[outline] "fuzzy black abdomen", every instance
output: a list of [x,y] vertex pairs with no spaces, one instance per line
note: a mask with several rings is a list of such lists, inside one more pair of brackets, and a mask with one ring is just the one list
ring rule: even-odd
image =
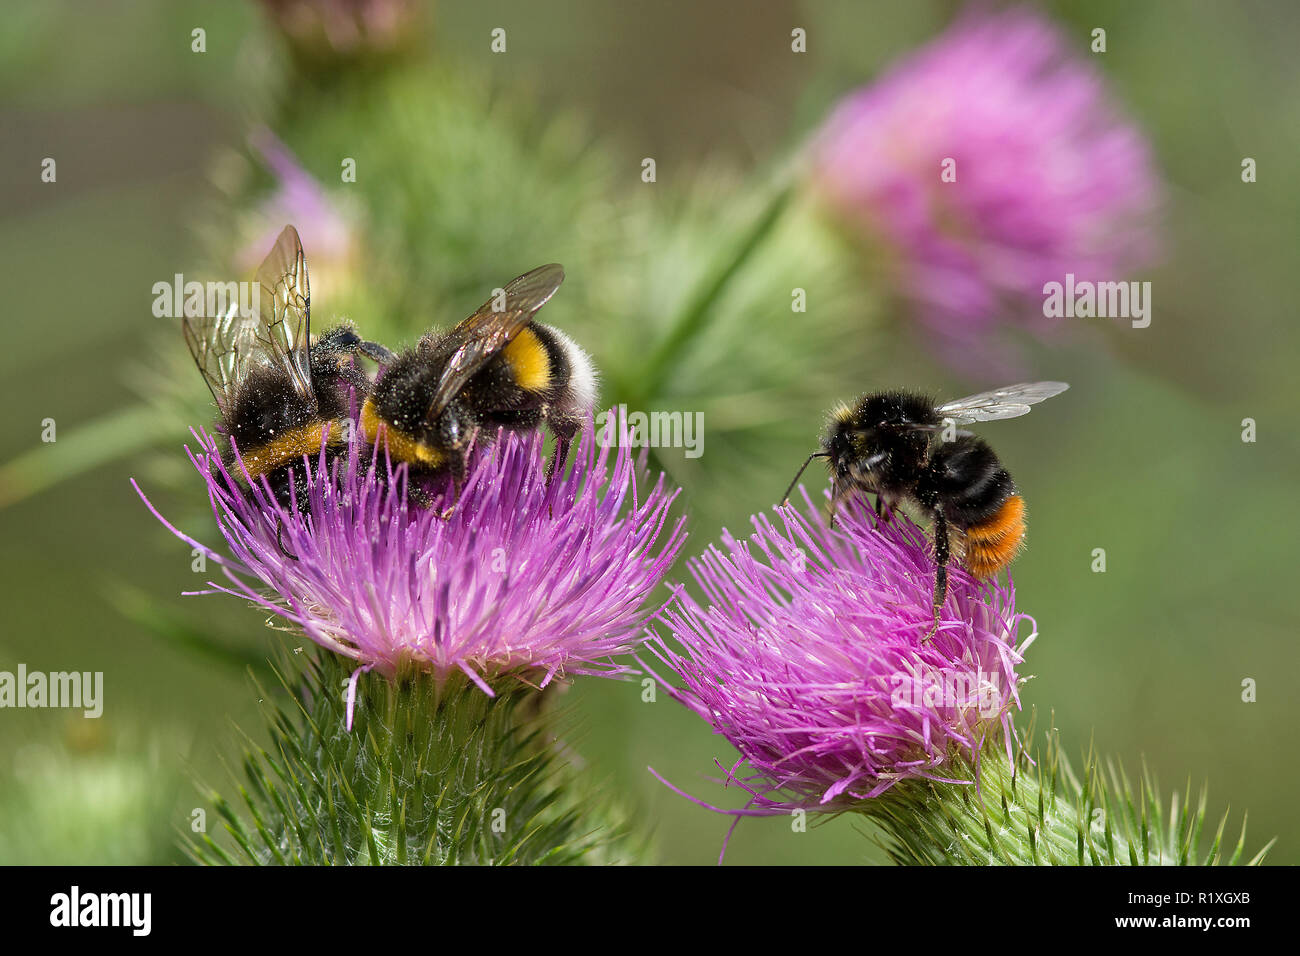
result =
[[317,415],[316,408],[300,396],[286,373],[268,366],[252,369],[240,386],[224,419],[225,428],[241,450],[247,450],[269,443],[292,429],[308,425]]
[[991,448],[979,438],[964,436],[953,441],[940,444],[931,455],[930,466],[918,484],[918,496],[928,504],[941,506],[949,523],[959,530],[990,520],[1015,492],[1014,482]]

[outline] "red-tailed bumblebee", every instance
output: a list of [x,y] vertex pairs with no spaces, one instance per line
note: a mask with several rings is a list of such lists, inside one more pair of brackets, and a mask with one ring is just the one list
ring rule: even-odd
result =
[[466,474],[468,454],[477,437],[488,438],[499,426],[512,430],[531,430],[546,424],[555,437],[555,451],[548,466],[548,478],[563,468],[571,441],[584,420],[592,413],[597,393],[596,372],[587,354],[560,330],[532,321],[536,313],[552,296],[565,278],[561,265],[549,263],[516,278],[449,332],[431,331],[387,365],[363,405],[360,420],[367,442],[385,443],[392,461],[405,461],[413,475],[451,475],[454,497]]
[[340,452],[350,433],[351,392],[368,395],[371,382],[354,360],[358,352],[380,361],[392,356],[383,346],[363,341],[348,324],[331,328],[312,342],[310,327],[310,284],[303,249],[295,227],[286,226],[254,277],[258,285],[257,315],[240,317],[234,305],[223,315],[183,321],[184,338],[217,404],[221,427],[237,449],[244,468],[240,469],[231,447],[224,458],[231,473],[254,482],[264,476],[277,500],[288,507],[295,493],[299,507],[307,506],[306,472],[301,459],[319,454],[325,441],[330,457]]
[[1017,417],[1029,412],[1031,406],[1068,389],[1066,382],[1038,382],[1008,386],[936,406],[929,397],[903,390],[866,394],[853,407],[841,406],[834,411],[818,452],[811,453],[786,491],[785,500],[812,459],[826,458],[833,481],[833,504],[852,491],[876,494],[875,510],[878,516],[904,502],[912,502],[933,524],[936,570],[933,604],[935,627],[946,596],[948,560],[954,558],[977,578],[987,579],[1009,565],[1024,544],[1026,507],[1012,479],[988,444],[968,432],[955,430],[957,425]]

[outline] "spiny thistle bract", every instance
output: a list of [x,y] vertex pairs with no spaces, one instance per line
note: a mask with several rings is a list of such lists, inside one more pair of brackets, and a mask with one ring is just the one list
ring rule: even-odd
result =
[[374,692],[375,701],[348,731],[345,726],[347,667],[338,656],[309,650],[301,659],[281,655],[277,693],[262,692],[273,746],[268,750],[249,739],[244,743],[238,799],[229,801],[213,788],[206,793],[227,835],[187,834],[187,851],[196,862],[211,864],[301,865],[306,864],[427,865],[588,864],[638,862],[647,850],[618,807],[570,763],[536,711],[538,693],[521,684],[488,698],[463,677],[440,684],[427,674],[415,672],[382,683]]
[[[898,864],[955,865],[1233,865],[1262,863],[1274,840],[1247,859],[1245,815],[1235,845],[1223,843],[1230,813],[1222,814],[1212,836],[1206,828],[1208,789],[1204,785],[1194,797],[1191,785],[1171,796],[1166,811],[1155,780],[1145,769],[1135,785],[1118,761],[1101,759],[1090,747],[1085,755],[1083,776],[1075,775],[1053,727],[1041,747],[1022,746],[1009,762],[1003,749],[989,747],[978,762],[978,786],[964,787],[910,780],[870,803],[863,811],[881,827],[883,849]],[[1032,721],[1025,742],[1034,738]]]

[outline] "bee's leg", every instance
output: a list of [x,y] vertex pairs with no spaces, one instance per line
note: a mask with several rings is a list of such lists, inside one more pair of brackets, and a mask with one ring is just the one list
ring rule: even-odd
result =
[[451,504],[438,514],[443,521],[449,519],[454,513],[458,504],[463,480],[463,476],[460,472],[453,471],[452,478],[452,489]]
[[[545,476],[546,486],[549,489],[553,481],[558,477],[562,477],[566,466],[573,439],[578,429],[578,422],[548,421],[554,436],[554,447],[551,458],[547,465]],[[553,503],[548,506],[548,517],[553,517]]]
[[292,553],[285,547],[282,536],[283,526],[283,522],[281,518],[277,516],[276,533],[277,546],[282,553],[287,557],[295,561],[300,559]]
[[434,499],[424,488],[413,485],[408,485],[407,490],[407,501],[421,508],[429,508],[433,503]]
[[830,517],[828,525],[828,530],[834,530],[835,526],[835,520],[837,516],[839,503],[843,496],[843,492],[838,481],[832,483],[832,492],[830,502]]
[[942,510],[936,510],[934,521],[935,555],[936,568],[932,607],[933,607],[933,623],[923,642],[928,643],[935,635],[939,626],[940,614],[946,599],[948,576],[947,568],[950,556],[950,547],[947,521]]
[[553,453],[546,470],[546,482],[548,487],[557,476],[562,475],[566,465],[573,438],[576,431],[576,426],[559,425],[553,424],[552,429],[555,441]]
[[555,446],[550,460],[547,465],[546,472],[546,485],[550,485],[557,475],[562,474],[566,463],[570,444],[570,438],[556,434],[555,439]]
[[353,363],[350,358],[345,361],[340,361],[339,365],[333,370],[335,375],[342,383],[364,399],[370,390],[371,382],[362,369]]
[[467,479],[468,471],[469,456],[473,448],[479,430],[476,426],[472,432],[463,454],[452,468],[452,500],[450,505],[440,513],[440,517],[445,520],[450,518],[457,508],[464,483]]

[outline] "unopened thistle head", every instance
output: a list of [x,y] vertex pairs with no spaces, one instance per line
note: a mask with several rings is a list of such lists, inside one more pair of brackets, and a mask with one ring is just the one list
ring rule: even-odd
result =
[[620,675],[629,668],[612,659],[637,647],[648,615],[647,600],[671,564],[684,538],[681,520],[665,529],[672,498],[661,476],[648,491],[640,486],[628,446],[598,448],[590,422],[581,439],[573,469],[546,485],[541,435],[504,434],[498,442],[477,452],[454,510],[449,516],[406,500],[404,466],[390,473],[381,452],[374,466],[357,448],[327,464],[325,456],[297,467],[308,468],[309,502],[296,508],[280,505],[258,481],[251,490],[224,465],[216,442],[204,433],[191,459],[203,479],[230,555],[223,556],[163,523],[221,567],[225,580],[210,587],[258,604],[321,646],[387,676],[415,669],[443,681],[460,674],[490,695],[499,681],[522,680],[539,687],[564,674]]
[[779,508],[776,522],[757,515],[749,539],[738,540],[724,531],[721,544],[692,562],[692,574],[706,597],[704,605],[681,591],[660,616],[673,638],[656,637],[649,649],[685,684],[670,691],[738,749],[740,758],[727,776],[753,797],[743,814],[780,813],[795,807],[845,809],[909,778],[954,779],[952,766],[975,758],[988,742],[1011,747],[1010,711],[1019,706],[1017,669],[1028,641],[1016,636],[1026,616],[1016,613],[1012,585],[984,584],[953,567],[940,627],[929,642],[934,561],[925,533],[899,514],[883,522],[856,505],[842,510],[832,530],[809,504],[807,515],[793,507]]
[[838,105],[813,144],[813,185],[839,220],[877,244],[876,249],[892,266],[895,282],[941,352],[969,362],[973,346],[994,357],[986,334],[1011,317],[1023,329],[1042,334],[1052,322],[1043,315],[1044,284],[1072,274],[1082,281],[1122,281],[1152,258],[1157,241],[1149,218],[1160,197],[1146,138],[1116,107],[1099,72],[1071,48],[1072,44],[1050,21],[1026,8],[964,15],[947,32]]

